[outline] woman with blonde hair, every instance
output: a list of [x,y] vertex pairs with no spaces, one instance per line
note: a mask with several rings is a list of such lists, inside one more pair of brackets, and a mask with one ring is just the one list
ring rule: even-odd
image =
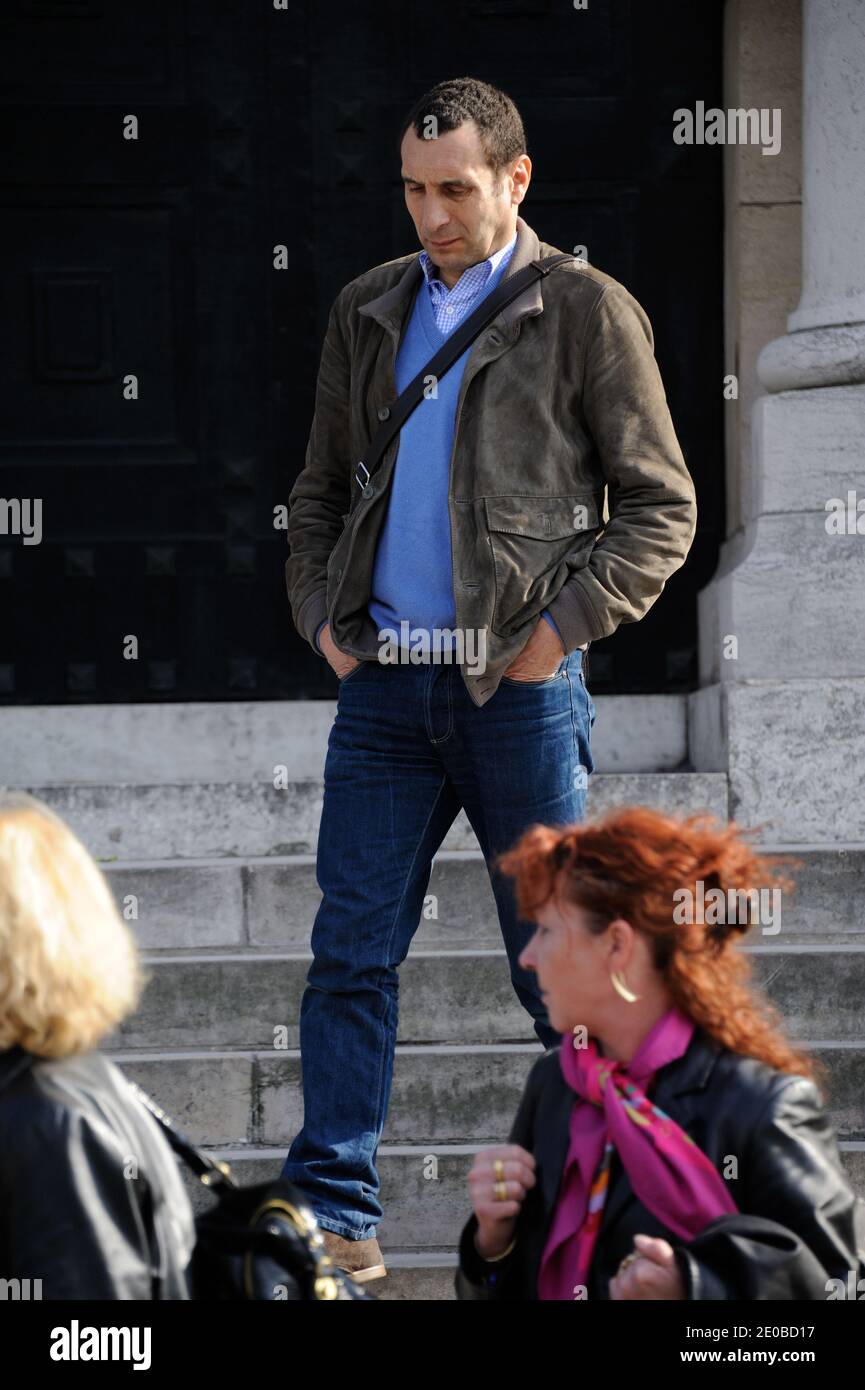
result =
[[563,1040],[533,1064],[507,1144],[478,1153],[468,1181],[474,1211],[462,1232],[456,1290],[461,1299],[546,1300],[817,1300],[849,1296],[863,1274],[855,1227],[856,1198],[842,1171],[837,1143],[817,1085],[822,1068],[784,1038],[776,1013],[750,986],[748,958],[737,948],[761,900],[751,890],[782,892],[792,884],[779,871],[782,859],[757,856],[739,830],[699,816],[680,820],[637,806],[573,828],[531,827],[497,865],[515,880],[520,916],[537,924],[519,964],[537,972],[552,1024]]
[[131,1094],[120,1070],[94,1049],[136,1007],[144,981],[133,936],[119,915],[103,875],[78,839],[47,806],[22,793],[0,795],[0,1279],[22,1281],[19,1288],[46,1299],[185,1299],[191,1296],[188,1269],[195,1237],[192,1211],[173,1154],[155,1121]]

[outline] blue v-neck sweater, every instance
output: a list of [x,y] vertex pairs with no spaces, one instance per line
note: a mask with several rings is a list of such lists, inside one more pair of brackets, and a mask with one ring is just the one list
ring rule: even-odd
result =
[[[423,399],[401,428],[386,515],[378,537],[368,609],[379,633],[388,628],[388,637],[405,646],[402,622],[408,622],[408,645],[425,652],[452,648],[457,639],[431,641],[433,630],[453,630],[456,622],[449,506],[450,459],[453,447],[458,396],[471,344],[437,383],[437,394]],[[450,332],[498,285],[510,260],[509,254],[493,269],[480,293],[463,306],[452,327],[442,333],[437,324],[426,279],[421,281],[398,351],[395,367],[396,389],[401,393],[445,341]],[[546,620],[557,630],[551,617],[545,612]]]

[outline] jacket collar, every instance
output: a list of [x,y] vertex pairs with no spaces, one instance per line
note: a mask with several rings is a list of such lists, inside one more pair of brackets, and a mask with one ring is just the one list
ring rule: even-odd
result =
[[[398,331],[413,293],[424,278],[419,251],[410,258],[400,279],[387,291],[358,307],[358,313],[372,317],[384,327],[394,332]],[[534,230],[518,215],[516,225],[518,239],[502,277],[502,284],[540,255],[540,242]],[[508,332],[519,319],[541,313],[543,309],[541,283],[539,279],[502,310],[495,321]]]
[[34,1056],[18,1046],[14,1046],[0,1052],[0,1093],[9,1086],[32,1065],[35,1060]]
[[655,1094],[655,1100],[659,1097],[678,1096],[705,1089],[722,1048],[721,1044],[698,1026],[684,1054],[659,1072]]

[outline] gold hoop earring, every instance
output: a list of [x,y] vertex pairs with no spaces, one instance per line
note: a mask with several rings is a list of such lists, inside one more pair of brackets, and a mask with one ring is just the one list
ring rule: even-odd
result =
[[637,1002],[640,997],[632,992],[625,984],[618,972],[611,972],[610,978],[614,988],[621,997],[626,1001],[630,1003]]

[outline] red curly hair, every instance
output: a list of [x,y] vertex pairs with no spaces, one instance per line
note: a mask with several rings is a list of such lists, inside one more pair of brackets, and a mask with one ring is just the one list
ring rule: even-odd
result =
[[732,1052],[757,1059],[780,1071],[803,1075],[824,1086],[827,1074],[824,1064],[792,1046],[784,1035],[778,1011],[751,985],[751,961],[736,947],[736,938],[746,934],[752,922],[680,923],[673,919],[674,893],[702,881],[706,890],[738,891],[767,887],[793,890],[793,881],[780,872],[780,865],[801,863],[786,856],[759,856],[744,839],[750,832],[701,814],[678,820],[645,806],[623,808],[591,822],[554,828],[538,824],[529,828],[509,851],[496,857],[494,869],[514,879],[519,915],[528,921],[551,898],[559,897],[586,910],[590,932],[600,934],[614,918],[621,917],[652,941],[654,960],[677,1006],[708,1034]]

